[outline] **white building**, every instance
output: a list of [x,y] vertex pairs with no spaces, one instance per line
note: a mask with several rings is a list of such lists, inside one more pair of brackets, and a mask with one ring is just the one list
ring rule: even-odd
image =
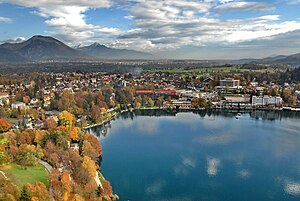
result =
[[269,106],[267,105],[281,106],[283,102],[282,98],[278,96],[276,97],[268,96],[264,96],[256,97],[258,96],[253,96],[252,99],[252,106]]
[[20,108],[24,109],[26,107],[25,103],[21,102],[14,102],[16,103],[12,103],[11,107],[13,108],[11,109],[16,109]]

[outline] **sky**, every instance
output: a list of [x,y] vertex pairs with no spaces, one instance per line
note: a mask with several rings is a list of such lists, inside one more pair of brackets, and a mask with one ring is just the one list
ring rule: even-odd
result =
[[20,42],[36,35],[45,35],[54,37],[71,46],[86,45],[96,42],[115,48],[123,48],[149,52],[158,57],[172,59],[221,59],[260,58],[278,55],[286,55],[300,52],[300,0],[267,0],[263,1],[223,0],[89,0],[0,0],[0,42]]

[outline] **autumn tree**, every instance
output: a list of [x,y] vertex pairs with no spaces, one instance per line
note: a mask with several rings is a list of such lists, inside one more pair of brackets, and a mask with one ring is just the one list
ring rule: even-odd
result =
[[37,158],[41,158],[43,157],[43,153],[42,149],[33,145],[29,145],[25,144],[20,146],[18,155],[16,156],[16,160],[18,164],[24,167],[29,166],[33,166],[37,164],[36,159]]
[[11,127],[11,124],[8,119],[4,118],[1,118],[0,121],[0,132],[4,132],[8,131]]
[[28,197],[30,201],[35,200],[42,201],[40,200],[46,201],[50,201],[50,199],[48,191],[46,187],[43,183],[39,182],[37,182],[33,184],[27,183],[25,184],[21,193],[20,201],[21,200],[28,200]]
[[6,178],[1,174],[0,175],[0,200],[7,201],[17,201],[19,198],[20,194],[20,190],[18,186],[11,181]]
[[69,200],[72,189],[71,178],[69,173],[65,170],[62,173],[61,177],[61,181],[63,189],[63,199],[64,201],[68,201]]
[[10,157],[6,150],[6,146],[8,142],[9,141],[5,138],[1,138],[0,141],[0,165],[2,165],[10,161]]
[[61,96],[58,102],[58,105],[59,111],[67,111],[73,113],[76,111],[76,104],[74,96],[75,95],[68,91],[65,91]]
[[52,131],[56,129],[57,127],[57,122],[52,118],[47,118],[45,121],[45,125],[47,129],[47,130]]
[[85,134],[84,137],[82,148],[82,155],[87,156],[94,160],[95,161],[97,161],[98,157],[102,154],[102,149],[100,144],[98,140],[94,135],[90,134]]
[[69,133],[72,140],[77,141],[79,140],[80,135],[81,131],[79,127],[74,127],[70,129]]
[[60,125],[64,126],[68,129],[71,129],[73,127],[75,119],[74,115],[68,112],[68,111],[64,111],[59,114]]

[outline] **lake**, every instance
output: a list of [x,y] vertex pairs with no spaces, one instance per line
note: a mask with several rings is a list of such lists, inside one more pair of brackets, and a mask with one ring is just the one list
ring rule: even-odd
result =
[[119,195],[121,201],[241,201],[257,201],[264,200],[289,201],[300,200],[300,113],[264,112],[259,111],[241,114],[236,118],[237,113],[219,112],[204,112],[194,113],[190,112],[170,113],[159,111],[139,111],[135,113],[126,113],[121,115],[109,124],[91,129],[90,132],[98,135],[103,149],[101,170],[107,179],[111,182],[114,192]]

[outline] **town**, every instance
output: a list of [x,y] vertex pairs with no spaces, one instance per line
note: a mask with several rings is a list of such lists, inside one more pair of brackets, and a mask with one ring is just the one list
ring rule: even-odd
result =
[[[146,69],[134,68],[128,72],[82,71],[58,73],[49,73],[1,74],[0,79],[0,130],[1,134],[0,147],[0,174],[4,183],[0,194],[0,198],[7,200],[9,195],[21,200],[29,200],[35,198],[39,200],[99,200],[115,200],[119,198],[113,191],[109,181],[105,179],[100,170],[102,149],[98,137],[88,133],[88,129],[102,125],[123,113],[128,114],[144,111],[160,111],[172,115],[178,112],[190,111],[197,112],[217,110],[252,111],[251,117],[259,118],[261,110],[274,111],[288,110],[298,114],[300,102],[300,68],[285,68],[265,66],[244,66],[224,65],[224,66],[193,68],[171,68],[164,69],[158,68]],[[18,177],[18,187],[8,179]],[[28,182],[28,178],[22,175],[27,175],[37,183]]]
[[[45,128],[48,120],[58,122],[58,114],[63,111],[67,111],[75,115],[77,124],[83,128],[105,121],[121,111],[136,109],[187,109],[196,110],[208,108],[213,109],[228,109],[233,108],[240,109],[281,110],[299,110],[300,100],[300,87],[299,80],[294,75],[299,75],[299,69],[271,70],[267,67],[262,67],[256,70],[248,70],[237,66],[227,67],[222,67],[191,69],[163,70],[159,69],[155,70],[135,71],[131,73],[92,72],[40,73],[5,75],[0,76],[0,118],[9,118],[13,123],[13,129],[26,128]],[[294,79],[288,80],[293,75]],[[285,78],[280,80],[280,76]]]

